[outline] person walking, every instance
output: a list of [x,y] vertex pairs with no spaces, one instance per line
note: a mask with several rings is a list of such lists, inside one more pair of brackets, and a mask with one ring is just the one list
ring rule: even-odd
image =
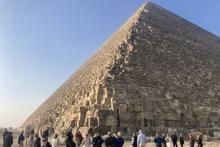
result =
[[59,142],[58,134],[55,134],[54,137],[51,142],[52,146],[53,147],[59,147],[60,141]]
[[147,143],[147,139],[145,135],[143,133],[141,129],[139,132],[139,134],[137,140],[137,145],[140,147],[145,147],[145,146]]
[[41,139],[38,134],[35,134],[34,145],[34,147],[41,147]]
[[124,139],[122,137],[121,132],[119,132],[117,133],[116,142],[116,146],[119,147],[123,147],[124,143]]
[[24,142],[25,138],[24,135],[24,131],[21,131],[21,132],[18,138],[18,143],[19,147],[24,147]]
[[178,147],[177,143],[178,139],[177,134],[176,136],[176,132],[174,132],[171,136],[172,141],[173,145],[173,147]]
[[181,132],[180,137],[180,143],[181,147],[185,146],[184,145],[184,138]]
[[173,147],[173,145],[171,137],[170,137],[168,133],[166,138],[167,146],[168,147]]
[[73,135],[71,131],[68,131],[67,133],[67,137],[65,141],[66,147],[76,147],[76,145],[73,140]]
[[104,142],[102,138],[98,132],[94,137],[92,141],[93,147],[102,147],[103,142]]
[[132,147],[137,147],[137,137],[136,133],[133,133],[132,140]]

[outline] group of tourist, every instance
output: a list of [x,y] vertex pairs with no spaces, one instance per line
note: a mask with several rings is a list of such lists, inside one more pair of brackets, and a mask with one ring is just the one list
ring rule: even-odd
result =
[[[83,137],[79,129],[79,127],[76,131],[75,136],[73,135],[72,130],[67,131],[66,135],[65,142],[66,147],[91,147],[89,146],[98,147],[102,147],[103,145],[107,147],[123,147],[124,143],[121,132],[116,133],[118,134],[113,134],[110,132],[107,133],[107,135],[102,136],[98,133],[96,133],[93,137],[88,134],[87,134]],[[57,134],[54,134],[54,136],[50,143],[48,140],[49,134],[49,128],[41,133],[41,137],[33,131],[29,132],[29,134],[24,135],[24,131],[21,132],[18,138],[18,143],[19,147],[59,147],[61,143],[59,139]],[[178,147],[178,140],[181,147],[185,146],[184,145],[184,139],[182,134],[178,137],[176,133],[175,132],[170,135],[165,136],[164,134],[161,135],[157,134],[153,140],[155,144],[156,147]],[[138,133],[133,133],[132,140],[132,144],[131,142],[132,147],[145,147],[147,144],[149,140],[145,134],[140,130]],[[13,145],[13,141],[12,132],[11,132],[6,129],[3,134],[3,147],[10,147]],[[190,147],[195,147],[196,143],[198,147],[203,147],[203,144],[202,135],[200,135],[196,138],[194,138],[194,136],[190,134],[189,137]]]

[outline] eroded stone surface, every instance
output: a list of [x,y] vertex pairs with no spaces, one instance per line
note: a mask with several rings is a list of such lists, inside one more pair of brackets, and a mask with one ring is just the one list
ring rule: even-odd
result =
[[71,127],[97,128],[103,130],[115,130],[119,129],[125,132],[130,133],[138,128],[146,128],[147,131],[153,128],[199,128],[203,130],[220,127],[220,39],[214,35],[152,3],[147,3],[140,8],[97,52],[93,57],[92,57],[72,76],[44,103],[32,114],[24,124],[24,126],[33,125],[38,132],[49,126],[57,132],[62,132]]

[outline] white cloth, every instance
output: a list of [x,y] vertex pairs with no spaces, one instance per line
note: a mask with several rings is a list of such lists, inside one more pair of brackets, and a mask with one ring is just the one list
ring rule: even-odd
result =
[[147,144],[147,140],[146,136],[142,133],[141,132],[138,136],[137,141],[137,145],[142,146],[146,145]]
[[167,137],[166,139],[167,143],[167,147],[173,147],[173,145],[171,137]]
[[90,147],[91,143],[91,141],[90,137],[85,137],[82,142],[82,146],[85,147]]
[[59,147],[59,139],[57,137],[56,139],[52,139],[51,143],[52,145],[52,147]]

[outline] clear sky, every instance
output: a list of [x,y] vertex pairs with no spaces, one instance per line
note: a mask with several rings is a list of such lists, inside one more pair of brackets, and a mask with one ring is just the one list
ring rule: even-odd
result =
[[[16,0],[0,0],[0,126],[18,126],[49,96],[83,63],[91,56],[112,33],[116,31],[119,26],[130,17],[145,0]],[[220,36],[220,0],[212,0],[208,1],[198,0],[154,0],[154,2],[219,36]]]

